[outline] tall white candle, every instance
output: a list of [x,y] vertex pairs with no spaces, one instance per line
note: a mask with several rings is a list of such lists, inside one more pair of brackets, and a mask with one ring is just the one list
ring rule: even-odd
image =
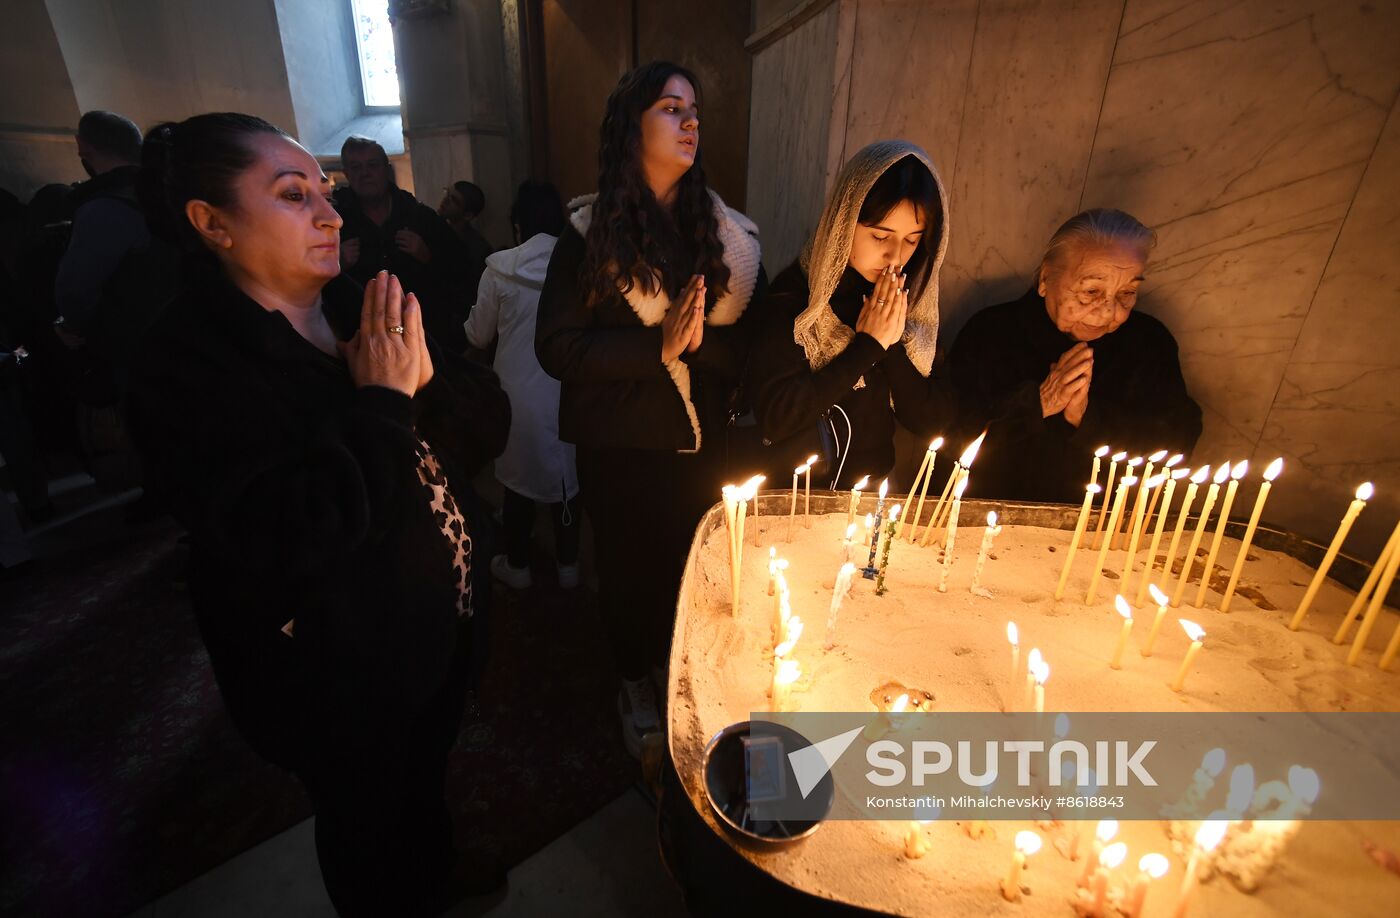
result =
[[1219,494],[1219,487],[1230,474],[1230,465],[1227,461],[1218,468],[1214,479],[1207,493],[1197,525],[1185,555],[1180,579],[1177,588],[1172,597],[1172,607],[1179,607],[1196,558],[1196,553],[1208,523],[1211,511]]
[[[1085,604],[1090,606],[1094,601],[1098,585],[1110,546],[1111,539],[1104,539],[1100,546],[1086,595]],[[1122,513],[1124,503],[1127,492],[1137,480],[1133,476],[1125,475],[1121,480],[1113,501],[1113,507],[1110,513],[1109,529],[1113,529]]]
[[869,477],[868,475],[861,478],[852,488],[850,494],[850,502],[848,511],[847,526],[851,525],[855,520],[855,516],[858,506],[861,491],[865,488],[868,483]]
[[1124,565],[1120,578],[1120,582],[1125,590],[1130,579],[1142,533],[1145,519],[1145,503],[1147,494],[1155,493],[1155,489],[1162,484],[1165,476],[1159,475],[1143,483],[1138,492],[1138,498],[1134,508],[1133,521],[1129,528],[1128,540],[1125,552]]
[[948,576],[951,568],[961,497],[966,484],[966,478],[962,478],[954,488],[954,494],[948,524],[948,532],[939,584],[939,592],[946,592]]
[[1133,626],[1133,619],[1129,605],[1122,595],[1115,595],[1115,608],[1123,620],[1115,650],[1109,665],[1113,670],[1121,669],[1121,659]]
[[[759,490],[766,477],[762,475],[755,475],[748,480],[742,488],[751,497],[753,505],[753,516],[756,521],[760,514]],[[751,544],[755,547],[759,547],[761,536],[760,527],[755,524],[752,528],[752,537]]]
[[[1184,455],[1179,453],[1170,456],[1161,467],[1160,472],[1166,479],[1177,479],[1189,475],[1189,470],[1182,470],[1182,474],[1177,476],[1175,467],[1184,460]],[[1154,514],[1158,499],[1162,494],[1162,490],[1157,490],[1151,494],[1145,516],[1144,532],[1152,526]]]
[[1248,470],[1248,460],[1242,460],[1233,467],[1215,532],[1206,560],[1195,602],[1196,607],[1203,607],[1206,593],[1209,589],[1216,561],[1223,539],[1233,501],[1237,493],[1239,481]]
[[[1122,544],[1120,538],[1124,533],[1118,528],[1130,522],[1133,511],[1129,504],[1125,504],[1124,514],[1120,518],[1117,525],[1110,527],[1111,549],[1118,550]],[[1140,482],[1145,479],[1138,472],[1145,462],[1144,456],[1133,457],[1128,462],[1124,474],[1134,476],[1136,482]]]
[[1145,657],[1151,656],[1162,623],[1170,600],[1155,584],[1151,584],[1149,588],[1154,602],[1158,606],[1147,641],[1140,651],[1141,655]]
[[1091,550],[1098,550],[1101,541],[1105,524],[1105,514],[1114,495],[1113,486],[1118,464],[1124,460],[1128,454],[1124,450],[1111,455],[1109,470],[1104,489],[1104,499],[1100,506],[1099,513],[1096,523],[1094,540],[1090,546]]
[[1166,857],[1158,853],[1148,853],[1141,858],[1138,865],[1139,873],[1130,891],[1125,898],[1122,910],[1124,918],[1141,918],[1148,889],[1152,881],[1165,876],[1169,869],[1169,862]]
[[975,593],[978,589],[984,566],[990,552],[994,539],[1001,532],[1001,527],[997,525],[997,514],[992,510],[987,517],[987,524],[979,550],[978,556],[970,589]]
[[790,510],[787,531],[787,541],[791,542],[793,538],[793,532],[798,495],[799,478],[803,473],[808,471],[807,465],[800,465],[793,470]]
[[1170,687],[1173,692],[1179,693],[1183,690],[1185,681],[1189,673],[1192,663],[1201,650],[1205,633],[1201,627],[1195,623],[1184,619],[1178,620],[1192,642]]
[[1042,843],[1040,836],[1033,831],[1025,830],[1018,833],[1015,838],[1015,849],[1011,866],[1007,876],[1002,880],[1001,889],[1003,897],[1008,901],[1019,901],[1021,893],[1020,875],[1025,866],[1027,859],[1039,851]]
[[1198,884],[1198,871],[1201,858],[1214,850],[1221,841],[1228,826],[1228,821],[1217,819],[1203,821],[1196,834],[1194,847],[1190,856],[1173,914],[1173,918],[1184,918],[1188,913],[1191,902]]
[[813,465],[818,461],[818,456],[814,454],[808,457],[804,464],[805,473],[804,518],[804,528],[810,528],[811,522],[810,500],[811,496],[811,472]]
[[1400,523],[1397,524],[1373,565],[1361,589],[1356,595],[1350,607],[1332,640],[1334,644],[1341,644],[1345,639],[1360,610],[1365,607],[1390,557],[1400,550]]
[[[917,530],[921,517],[922,509],[936,464],[937,451],[941,448],[944,441],[941,436],[931,442],[925,454],[924,462],[920,470],[920,475],[916,477],[914,485],[910,490],[911,499],[915,489],[920,491],[918,500],[915,506],[912,526],[909,530],[909,537],[911,541]],[[900,522],[897,538],[902,537],[909,519],[909,513]]]
[[1376,584],[1356,638],[1347,658],[1347,665],[1356,664],[1383,607],[1388,593],[1400,569],[1400,550],[1392,552],[1386,563],[1384,571]]
[[1055,599],[1059,600],[1063,597],[1071,569],[1084,534],[1094,496],[1100,491],[1098,484],[1090,483],[1086,488],[1085,496],[1069,547],[1055,594]]
[[1297,631],[1305,617],[1353,524],[1374,493],[1373,484],[1368,481],[1357,488],[1354,499],[1349,506],[1338,527],[1331,543],[1289,625],[1290,630]]
[[[1136,605],[1142,605],[1156,562],[1157,553],[1171,508],[1177,481],[1191,474],[1190,470],[1184,468],[1173,471],[1164,489],[1165,493],[1161,515],[1157,519],[1157,523],[1147,551],[1147,558],[1136,599]],[[1149,504],[1149,518],[1151,514],[1152,504]],[[1157,495],[1160,491],[1154,493],[1154,502]]]
[[834,638],[838,614],[843,601],[849,590],[856,568],[853,563],[847,562],[842,565],[836,579],[830,604],[824,648],[830,650],[834,645]]
[[1279,456],[1268,466],[1263,474],[1263,480],[1244,535],[1237,558],[1219,607],[1220,612],[1228,612],[1230,604],[1238,584],[1247,555],[1254,536],[1273,482],[1282,469],[1283,461]]

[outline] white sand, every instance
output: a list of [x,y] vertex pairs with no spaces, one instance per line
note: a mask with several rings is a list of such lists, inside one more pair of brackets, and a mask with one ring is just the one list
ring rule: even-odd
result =
[[[896,543],[883,597],[860,576],[837,621],[837,647],[822,651],[832,581],[840,565],[845,513],[820,516],[785,544],[786,520],[760,517],[758,545],[745,546],[741,613],[731,618],[728,555],[722,512],[712,512],[701,528],[707,539],[693,548],[682,592],[671,666],[670,721],[672,753],[694,803],[720,835],[698,781],[704,745],[719,729],[769,707],[772,600],[766,595],[768,545],[788,560],[793,612],[807,624],[793,655],[802,665],[806,690],[793,692],[795,710],[871,710],[870,690],[890,680],[934,692],[941,711],[999,711],[1009,680],[1008,619],[1019,627],[1022,659],[1037,646],[1053,668],[1046,690],[1047,711],[1400,711],[1400,672],[1381,673],[1376,661],[1397,620],[1389,613],[1378,623],[1359,667],[1345,666],[1346,648],[1329,640],[1354,594],[1328,580],[1300,633],[1288,632],[1286,624],[1314,572],[1293,558],[1253,547],[1240,586],[1278,609],[1266,612],[1244,595],[1237,595],[1228,614],[1217,611],[1221,592],[1208,590],[1205,610],[1191,607],[1197,585],[1188,587],[1181,610],[1169,610],[1151,659],[1139,655],[1156,609],[1150,600],[1139,610],[1121,671],[1108,668],[1121,624],[1112,602],[1119,580],[1105,579],[1092,608],[1083,603],[1095,555],[1080,551],[1063,601],[1052,599],[1070,537],[1069,531],[1004,525],[982,577],[991,600],[968,590],[984,526],[960,526],[947,593],[938,593],[939,549]],[[938,822],[927,827],[933,850],[921,860],[907,860],[901,852],[908,823],[831,821],[799,845],[769,852],[737,850],[779,879],[807,892],[898,914],[1069,914],[1080,866],[1056,852],[1053,842],[1071,827],[1049,832],[1022,879],[1031,892],[1018,903],[1004,902],[997,888],[1010,863],[1012,837],[1028,822],[993,822],[996,837],[972,840],[957,822]],[[1260,891],[1245,895],[1219,876],[1201,888],[1193,912],[1201,915],[1392,914],[1400,877],[1377,866],[1361,847],[1366,839],[1400,850],[1400,823],[1306,823]],[[1131,882],[1138,858],[1152,850],[1169,855],[1172,872],[1152,885],[1144,915],[1170,915],[1184,870],[1158,822],[1124,822],[1118,839],[1128,843],[1130,855],[1113,882]],[[1176,618],[1191,618],[1206,629],[1205,645],[1181,695],[1168,688],[1189,644]],[[1221,588],[1238,553],[1238,541],[1226,539],[1216,563]],[[1255,762],[1260,782],[1285,777],[1287,762],[1275,773]],[[1114,550],[1105,567],[1117,574],[1126,556]],[[1158,581],[1170,595],[1176,577]]]

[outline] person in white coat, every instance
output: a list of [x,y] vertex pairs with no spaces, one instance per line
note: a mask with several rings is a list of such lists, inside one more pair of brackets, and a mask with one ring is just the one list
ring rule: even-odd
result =
[[579,521],[574,501],[578,490],[574,446],[558,439],[559,382],[542,371],[534,346],[538,302],[552,252],[567,218],[558,190],[549,183],[525,181],[518,190],[510,212],[518,246],[489,255],[479,286],[477,301],[465,323],[466,338],[473,347],[484,349],[499,337],[493,366],[512,405],[512,422],[507,446],[495,465],[496,476],[505,489],[502,513],[506,553],[492,558],[491,569],[496,578],[516,590],[532,587],[531,546],[537,503],[548,504],[553,521],[559,587],[572,588],[578,584]]

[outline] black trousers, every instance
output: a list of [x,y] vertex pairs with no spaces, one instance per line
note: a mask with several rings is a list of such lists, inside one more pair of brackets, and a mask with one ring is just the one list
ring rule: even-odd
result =
[[624,679],[643,679],[651,666],[663,666],[668,658],[680,579],[695,530],[704,512],[721,498],[718,466],[706,453],[688,454],[654,450],[598,450],[579,447],[576,459],[582,502],[592,521],[600,602],[617,668]]
[[[529,567],[532,539],[535,520],[535,501],[504,487],[502,517],[506,551],[511,565],[517,568]],[[556,560],[559,565],[570,565],[576,563],[579,556],[579,542],[580,522],[575,500],[549,504],[554,533]]]

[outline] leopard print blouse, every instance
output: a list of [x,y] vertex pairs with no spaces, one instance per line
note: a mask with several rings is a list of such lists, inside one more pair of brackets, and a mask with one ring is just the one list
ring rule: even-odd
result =
[[472,540],[465,520],[450,490],[439,461],[428,444],[419,437],[417,451],[418,461],[417,472],[419,480],[428,492],[431,509],[444,537],[454,549],[453,567],[456,576],[458,616],[470,616],[472,612],[472,586],[471,582]]

